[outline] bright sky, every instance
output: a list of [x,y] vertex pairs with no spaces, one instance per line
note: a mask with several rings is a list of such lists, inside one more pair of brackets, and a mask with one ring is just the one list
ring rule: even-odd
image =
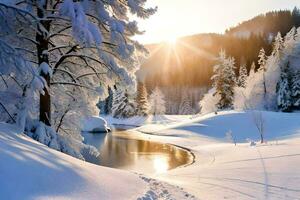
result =
[[137,40],[145,44],[163,41],[171,41],[178,37],[182,36],[208,32],[224,33],[225,29],[237,25],[238,23],[251,18],[255,16],[272,10],[289,9],[293,9],[295,6],[300,7],[300,0],[149,0],[148,6],[158,6],[158,12],[147,20],[139,20],[139,29],[147,31],[144,35],[136,37]]

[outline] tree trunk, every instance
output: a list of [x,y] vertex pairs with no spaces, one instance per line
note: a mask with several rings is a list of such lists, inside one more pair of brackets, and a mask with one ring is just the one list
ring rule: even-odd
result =
[[[40,118],[39,120],[49,126],[51,125],[51,107],[50,86],[50,75],[46,74],[41,71],[41,76],[45,79],[48,86],[48,89],[44,88],[45,93],[44,95],[40,94]],[[37,47],[37,51],[38,61],[39,65],[44,62],[48,64],[49,66],[48,50],[48,46],[49,42],[47,38],[47,35],[45,34],[41,31],[41,33],[37,33],[36,38],[37,43],[38,41]],[[49,32],[50,28],[50,21],[41,21],[41,23],[48,32]],[[37,8],[37,14],[39,18],[43,18],[45,17],[43,9]],[[47,6],[47,0],[46,0],[44,5],[43,6],[44,10],[46,10]]]
[[261,138],[261,144],[265,143],[264,142],[263,134],[262,133],[260,134]]

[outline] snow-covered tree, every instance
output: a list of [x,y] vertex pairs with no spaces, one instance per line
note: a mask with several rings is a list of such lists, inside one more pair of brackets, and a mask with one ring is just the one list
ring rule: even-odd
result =
[[97,106],[100,110],[100,114],[105,115],[111,114],[112,107],[113,95],[113,91],[109,85],[108,88],[108,96],[103,100],[99,99],[99,103],[98,101]]
[[272,55],[273,56],[279,59],[282,54],[281,55],[282,51],[283,47],[284,49],[284,44],[283,44],[284,42],[282,36],[280,32],[278,32],[277,36],[276,34],[275,40],[273,44],[273,48]]
[[166,110],[164,96],[160,89],[157,86],[152,92],[150,96],[149,95],[150,112],[151,114],[156,115],[161,115],[165,114]]
[[[22,49],[15,48],[12,44],[7,42],[0,39],[0,65],[3,67],[0,67],[0,75],[1,79],[0,90],[0,99],[1,111],[5,111],[6,115],[1,115],[1,121],[17,122],[21,129],[24,130],[25,126],[26,116],[30,108],[34,106],[34,102],[33,98],[40,93],[44,93],[43,89],[45,84],[44,79],[40,76],[38,72],[22,53]],[[0,28],[0,32],[2,31]]]
[[149,113],[150,105],[149,107],[148,99],[148,95],[147,90],[143,82],[138,82],[137,87],[137,94],[136,98],[137,108],[136,114],[142,116],[147,116]]
[[246,65],[244,64],[242,64],[239,69],[239,76],[237,80],[237,86],[240,87],[244,88],[246,87],[246,83],[248,75]]
[[214,67],[214,74],[212,78],[213,84],[213,86],[216,90],[215,96],[217,93],[220,97],[220,101],[218,103],[217,107],[220,109],[228,109],[232,108],[233,104],[234,93],[234,89],[236,85],[236,76],[234,71],[235,69],[234,63],[235,64],[234,58],[230,57],[226,59],[226,55],[224,51],[221,51],[218,58],[218,62]]
[[[22,44],[21,48],[27,60],[33,63],[37,63],[36,67],[47,84],[45,84],[44,94],[40,96],[40,120],[49,126],[51,123],[51,96],[55,95],[56,88],[50,91],[50,82],[52,87],[63,87],[67,85],[91,89],[94,81],[106,81],[105,78],[100,76],[108,74],[111,78],[116,77],[127,84],[131,84],[133,77],[129,72],[133,69],[134,64],[129,64],[133,59],[133,53],[135,48],[140,48],[140,45],[131,39],[131,36],[141,33],[138,29],[136,21],[130,21],[128,17],[129,13],[145,19],[155,12],[155,9],[145,9],[145,1],[78,1],[67,0],[63,1],[58,1],[30,0],[21,2],[12,0],[13,1],[5,1],[0,3],[1,15],[1,19],[6,19],[0,21],[3,40],[9,41],[18,44]],[[124,68],[120,65],[129,66]]]
[[[9,70],[13,71],[13,65],[18,66],[18,70],[13,74],[13,78],[3,71],[4,81],[9,80],[8,87],[12,83],[17,90],[18,96],[15,103],[18,116],[26,116],[14,120],[24,122],[30,111],[30,118],[37,118],[46,125],[51,125],[62,134],[75,125],[78,129],[80,123],[65,118],[79,119],[83,115],[95,114],[95,101],[99,95],[107,94],[104,89],[108,85],[117,80],[128,86],[135,84],[134,75],[137,65],[134,54],[135,50],[143,50],[142,46],[132,39],[134,35],[142,33],[138,30],[137,22],[132,20],[134,16],[140,18],[147,18],[154,13],[156,9],[150,8],[145,8],[146,1],[118,1],[92,1],[84,0],[80,1],[68,0],[61,1],[33,0],[20,1],[12,0],[10,1],[0,1],[0,46],[14,52],[6,55],[4,52],[0,53],[0,64],[5,67],[9,59],[15,62]],[[100,81],[102,84],[102,88],[98,88]],[[4,105],[9,109],[14,107]]]
[[186,91],[182,97],[182,98],[179,108],[179,114],[184,115],[188,115],[193,114],[193,110],[192,105],[191,98]]
[[205,114],[213,112],[216,112],[218,110],[217,105],[220,100],[220,97],[218,93],[217,95],[215,88],[212,88],[212,89],[207,92],[199,103],[200,110],[201,114]]
[[252,62],[250,69],[249,76],[247,77],[252,77],[255,73],[256,67],[255,62]]
[[283,46],[284,48],[284,52],[286,55],[291,54],[293,50],[295,45],[296,33],[296,29],[294,26],[286,35],[284,38]]
[[259,70],[267,71],[266,70],[266,63],[267,57],[264,49],[262,49],[264,48],[260,49],[258,57],[259,58],[258,62],[259,66]]
[[291,88],[291,92],[293,107],[295,109],[300,110],[300,72],[299,70],[293,73],[291,84],[292,82]]
[[116,89],[113,96],[112,109],[112,116],[116,118],[127,118],[131,117],[135,115],[135,105],[133,101],[130,98],[127,92],[119,88],[117,89]]
[[[260,109],[277,110],[279,106],[280,109],[288,111],[290,106],[289,104],[294,102],[293,95],[293,88],[290,78],[292,77],[287,77],[284,71],[288,62],[291,66],[290,69],[294,71],[298,68],[298,64],[300,49],[300,42],[295,35],[295,31],[293,28],[283,40],[280,33],[278,33],[275,39],[272,52],[270,56],[266,56],[264,52],[260,50],[259,58],[259,62],[260,66],[258,71],[255,73],[250,72],[247,82],[247,86],[243,92],[239,92],[243,98],[235,99],[235,101],[240,107],[244,103],[244,108],[249,109]],[[289,92],[286,91],[286,87],[291,87]],[[292,96],[291,100],[289,96]],[[295,84],[295,88],[297,87]]]
[[281,74],[280,79],[277,85],[277,95],[278,93],[277,102],[279,110],[284,111],[282,112],[287,112],[291,111],[292,104],[291,91],[291,86],[290,69],[289,63],[287,63],[287,65],[283,67]]
[[262,73],[263,79],[263,81],[264,95],[265,97],[267,93],[266,82],[265,78],[266,66],[267,57],[265,53],[265,50],[262,48],[259,52],[258,58],[259,58],[258,62],[259,66],[259,72]]

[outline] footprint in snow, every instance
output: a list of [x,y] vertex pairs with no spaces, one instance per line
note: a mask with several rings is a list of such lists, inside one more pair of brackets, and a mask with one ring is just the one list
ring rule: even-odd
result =
[[183,188],[182,188],[158,181],[154,179],[145,177],[141,175],[140,174],[140,178],[144,181],[149,184],[149,189],[143,196],[138,198],[137,200],[196,200],[197,198],[184,191]]

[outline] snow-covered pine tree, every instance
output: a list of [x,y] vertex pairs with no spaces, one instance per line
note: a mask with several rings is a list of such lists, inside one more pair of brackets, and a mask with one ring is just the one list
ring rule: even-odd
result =
[[284,48],[283,39],[280,32],[279,31],[275,38],[275,40],[273,44],[273,48],[272,55],[273,56],[279,59],[280,59],[280,58],[282,54],[282,49]]
[[239,69],[239,76],[237,80],[237,86],[240,87],[245,88],[246,86],[246,81],[248,76],[247,69],[245,64],[242,64]]
[[220,100],[217,105],[218,109],[230,109],[233,107],[234,89],[235,85],[236,87],[236,76],[234,71],[235,69],[234,63],[235,64],[234,58],[230,57],[226,59],[226,54],[222,49],[221,51],[218,58],[218,62],[214,67],[214,74],[212,78],[213,83],[213,87],[214,87],[216,91],[215,94],[220,96]]
[[166,110],[164,96],[160,89],[157,86],[153,91],[149,97],[150,111],[151,114],[156,115],[161,115],[165,114]]
[[264,96],[265,97],[267,92],[266,83],[265,75],[266,69],[266,65],[267,57],[265,53],[265,50],[262,48],[259,52],[258,58],[259,58],[258,62],[259,66],[259,69],[258,69],[261,74],[262,72],[263,80]]
[[290,112],[291,110],[292,105],[291,90],[291,83],[290,72],[289,61],[283,68],[281,72],[280,79],[277,85],[277,101],[278,109],[284,112]]
[[291,54],[293,50],[295,45],[296,33],[296,29],[294,26],[286,35],[284,38],[283,46],[284,48],[284,53],[287,55]]
[[98,104],[97,102],[97,106],[99,109],[100,110],[99,115],[107,115],[106,110],[106,99],[104,100],[99,99]]
[[113,90],[109,85],[108,90],[108,97],[106,99],[106,112],[107,114],[111,114],[112,110],[113,96]]
[[111,114],[112,105],[113,97],[113,92],[110,86],[108,86],[108,96],[103,100],[99,99],[99,103],[98,101],[97,106],[100,110],[100,114],[102,115],[106,115]]
[[179,114],[182,115],[189,115],[193,114],[193,110],[192,105],[191,98],[188,93],[189,92],[184,92],[182,98],[179,108]]
[[250,69],[249,76],[250,77],[254,75],[255,73],[256,67],[255,62],[252,62]]
[[263,70],[266,71],[266,62],[267,58],[264,48],[260,49],[258,56],[259,60],[258,61],[259,66],[259,70]]
[[123,90],[119,88],[117,89],[116,89],[113,96],[112,109],[112,116],[116,118],[127,118],[131,117],[135,115],[135,106],[133,102],[129,97],[128,93]]
[[300,110],[300,70],[299,70],[294,73],[293,74],[292,78],[291,93],[293,108],[293,109]]
[[140,116],[148,116],[149,112],[149,110],[148,95],[147,90],[143,82],[138,82],[137,86],[137,90],[136,101],[137,107],[136,114]]

